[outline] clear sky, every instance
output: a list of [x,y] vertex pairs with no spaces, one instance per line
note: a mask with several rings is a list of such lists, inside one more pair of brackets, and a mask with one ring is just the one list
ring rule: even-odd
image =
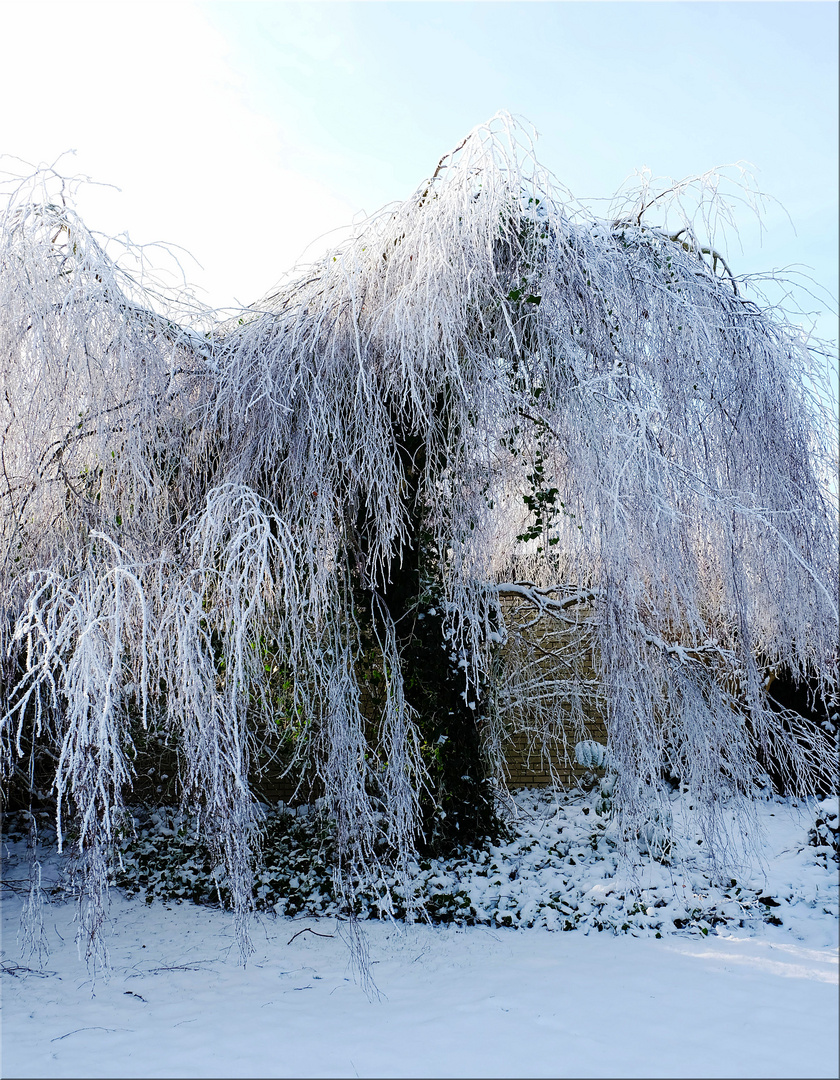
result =
[[[84,173],[122,189],[94,188],[81,197],[87,223],[111,233],[127,229],[136,241],[163,240],[183,246],[199,262],[184,261],[185,271],[210,303],[250,302],[265,293],[317,237],[393,200],[407,197],[469,129],[503,108],[530,121],[539,133],[538,156],[578,198],[610,197],[632,170],[648,165],[655,175],[680,177],[744,159],[756,167],[759,186],[784,206],[794,225],[774,203],[767,207],[763,242],[746,209],[741,219],[743,248],[728,251],[737,273],[801,264],[835,298],[838,291],[838,6],[832,2],[646,2],[78,3],[0,2],[0,151],[37,164],[76,149],[59,164],[64,173]],[[823,316],[820,333],[836,336],[836,320]],[[809,305],[828,312],[824,296]]]

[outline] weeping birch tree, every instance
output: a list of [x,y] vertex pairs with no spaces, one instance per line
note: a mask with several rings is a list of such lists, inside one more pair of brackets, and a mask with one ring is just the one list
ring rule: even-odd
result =
[[[180,795],[227,871],[244,941],[260,819],[251,780],[261,746],[292,731],[297,762],[313,769],[337,832],[337,880],[346,894],[390,864],[404,871],[429,834],[472,840],[491,831],[507,730],[516,718],[541,746],[565,740],[593,705],[606,719],[618,814],[630,831],[661,793],[664,775],[678,776],[707,810],[712,833],[721,799],[748,799],[768,757],[782,763],[791,790],[807,792],[836,772],[836,748],[827,733],[767,700],[767,673],[782,669],[829,697],[836,689],[837,527],[834,438],[815,345],[779,313],[748,298],[725,256],[720,230],[731,212],[716,173],[659,190],[643,185],[603,221],[581,207],[537,162],[524,132],[503,116],[474,130],[406,202],[386,208],[260,303],[226,320],[198,317],[152,293],[56,194],[56,177],[40,175],[8,196],[0,240],[2,760],[6,782],[38,753],[48,764],[60,836],[71,835],[85,867],[89,932],[101,921],[112,841],[131,804],[137,743],[152,729],[177,749]],[[574,658],[584,654],[594,676],[582,679]]]

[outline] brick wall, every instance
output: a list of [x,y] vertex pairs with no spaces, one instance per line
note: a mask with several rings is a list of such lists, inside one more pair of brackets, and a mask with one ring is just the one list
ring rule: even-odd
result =
[[[583,738],[606,743],[606,729],[597,694],[597,680],[587,620],[590,613],[584,608],[576,612],[576,624],[561,630],[552,619],[542,619],[526,629],[521,628],[531,621],[532,613],[514,601],[504,600],[503,605],[504,618],[511,629],[508,645],[499,652],[495,675],[503,678],[512,671],[532,670],[535,677],[555,678],[565,686],[565,692],[559,694],[549,714],[536,715],[520,704],[506,708],[502,701],[497,721],[501,729],[501,747],[505,782],[510,789],[546,786],[556,782],[565,787],[572,787],[587,771],[574,760],[574,745]],[[321,794],[320,786],[306,779],[296,796],[297,776],[272,782],[263,795],[269,801],[283,800],[297,806]],[[381,711],[383,682],[374,678],[363,678],[361,687],[362,709],[374,728]]]
[[[564,788],[571,788],[588,771],[574,760],[574,747],[580,736],[571,722],[565,733],[565,739],[559,739],[544,747],[526,732],[518,731],[505,743],[505,780],[510,789],[547,786],[557,782]],[[606,728],[602,720],[589,725],[584,737],[606,745]]]
[[[581,606],[570,613],[571,624],[561,625],[551,618],[533,620],[534,609],[514,599],[504,599],[502,607],[508,631],[508,643],[498,654],[495,675],[501,689],[497,722],[502,730],[501,738],[506,782],[511,789],[546,786],[556,782],[565,787],[572,787],[587,771],[575,762],[574,749],[578,741],[589,739],[605,744],[607,737],[589,622],[591,611]],[[514,675],[514,684],[522,679],[523,673],[557,688],[554,697],[545,707],[523,705],[512,690],[505,690]]]

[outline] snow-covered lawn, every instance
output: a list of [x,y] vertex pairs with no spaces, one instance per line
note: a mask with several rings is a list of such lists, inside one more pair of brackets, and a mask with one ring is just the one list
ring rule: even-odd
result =
[[[93,985],[74,944],[76,903],[52,902],[44,914],[51,952],[41,965],[23,954],[17,932],[23,896],[5,888],[2,907],[3,1077],[136,1077],[303,1076],[836,1077],[838,1073],[837,864],[806,843],[816,808],[777,801],[762,805],[765,866],[739,870],[737,887],[719,884],[692,836],[676,847],[670,868],[651,861],[629,872],[605,850],[574,843],[586,800],[556,808],[525,795],[516,836],[489,854],[518,901],[510,912],[536,911],[534,925],[524,930],[497,925],[413,925],[371,920],[363,923],[379,997],[369,997],[353,978],[345,924],[332,916],[257,914],[253,934],[255,951],[245,968],[239,965],[231,913],[211,907],[113,894],[107,935],[112,973]],[[551,932],[540,917],[539,893],[551,892],[552,874],[561,909],[580,913],[577,930]],[[461,865],[464,893],[498,912],[490,874]],[[4,880],[25,877],[22,844],[5,847]],[[595,929],[595,922],[620,928],[633,885],[639,910],[624,933]],[[437,863],[424,872],[449,891],[455,871]],[[680,913],[700,913],[684,924]],[[575,882],[565,873],[571,858]]]

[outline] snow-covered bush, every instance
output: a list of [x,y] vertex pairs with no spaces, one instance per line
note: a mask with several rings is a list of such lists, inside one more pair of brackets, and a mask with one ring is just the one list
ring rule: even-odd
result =
[[[654,845],[649,857],[637,855],[624,844],[613,823],[595,813],[596,792],[561,795],[536,790],[517,792],[503,839],[484,848],[466,847],[445,857],[419,859],[411,864],[409,892],[395,874],[376,885],[360,885],[352,910],[357,918],[421,919],[444,923],[642,934],[690,933],[704,935],[716,927],[741,927],[784,922],[790,902],[801,902],[810,908],[837,904],[837,883],[829,873],[792,891],[777,880],[742,868],[736,878],[719,874],[700,834],[667,835],[668,858]],[[335,834],[322,805],[294,810],[266,807],[255,871],[255,906],[258,911],[291,917],[349,917],[350,910],[332,878]],[[115,865],[115,883],[131,895],[140,894],[150,903],[161,900],[230,904],[225,868],[214,864],[196,829],[173,809],[139,817],[135,835],[120,842],[120,863]],[[697,823],[690,797],[675,794],[673,806],[680,817]],[[777,799],[765,813],[797,815]]]
[[666,807],[653,806],[648,819],[637,828],[636,835],[640,852],[649,854],[660,862],[667,862],[670,857],[672,845],[672,832],[673,820],[670,810]]
[[815,858],[825,864],[828,859],[832,859],[836,862],[840,861],[840,814],[837,797],[831,797],[822,801],[819,805],[814,824],[809,831],[808,838],[808,844],[816,849]]
[[577,743],[575,747],[575,759],[579,764],[588,769],[604,769],[608,767],[608,756],[606,747],[594,740],[584,740]]
[[[658,791],[655,786],[649,794],[650,800],[647,812],[632,831],[625,830],[625,840],[633,842],[641,854],[648,854],[662,862],[667,862],[671,849],[672,816],[667,806],[657,799]],[[594,740],[583,740],[575,745],[575,758],[578,763],[588,769],[597,792],[597,800],[594,808],[597,815],[610,819],[613,815],[613,802],[618,778],[616,773],[610,769],[609,755],[606,747]],[[641,795],[640,803],[644,804],[645,796]]]

